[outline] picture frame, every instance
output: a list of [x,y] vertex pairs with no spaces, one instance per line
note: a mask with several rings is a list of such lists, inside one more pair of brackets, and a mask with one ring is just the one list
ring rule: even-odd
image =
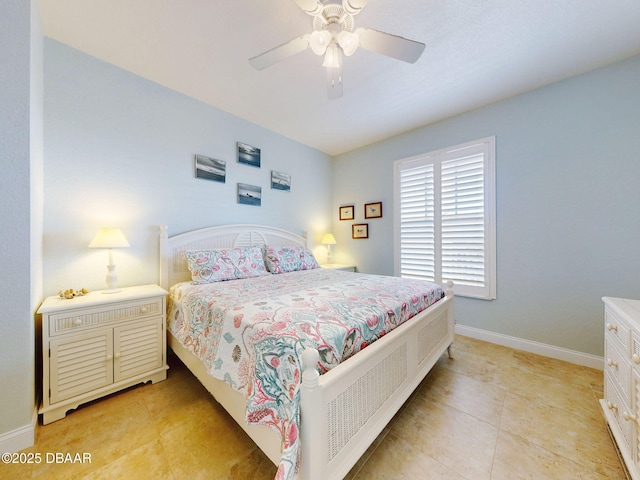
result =
[[355,239],[364,239],[368,238],[368,224],[353,224],[352,227],[352,238]]
[[261,206],[262,187],[243,183],[237,183],[237,203],[239,204],[255,206]]
[[271,171],[271,189],[278,190],[286,192],[290,192],[291,186],[291,175],[281,172]]
[[364,205],[364,219],[377,218],[382,218],[382,202],[375,202],[373,203],[368,203]]
[[201,178],[222,183],[226,183],[226,161],[212,158],[203,155],[195,154],[195,174],[196,178]]
[[354,218],[354,205],[346,205],[344,206],[340,206],[339,209],[339,220],[353,220]]
[[237,155],[238,163],[244,164],[255,167],[260,168],[261,166],[261,150],[258,148],[241,142],[237,142]]

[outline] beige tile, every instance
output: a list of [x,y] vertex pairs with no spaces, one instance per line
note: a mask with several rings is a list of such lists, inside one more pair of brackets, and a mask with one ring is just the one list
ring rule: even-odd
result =
[[421,398],[425,401],[441,402],[475,417],[496,427],[499,425],[506,390],[501,386],[491,383],[483,382],[457,372],[451,369],[437,368],[429,377],[429,382],[421,384],[420,391],[425,393]]
[[237,462],[231,468],[227,480],[273,480],[276,474],[277,468],[261,450],[256,447],[245,458],[239,458]]
[[492,480],[575,480],[579,479],[588,480],[625,480],[621,469],[618,476],[611,476],[614,472],[609,470],[608,475],[604,475],[555,453],[532,443],[516,435],[501,431],[498,440],[492,473]]
[[127,478],[138,479],[147,478],[154,479],[171,480],[175,478],[172,473],[161,445],[159,441],[155,440],[144,445],[120,457],[106,465],[83,477],[83,480],[118,480]]
[[255,445],[240,427],[229,417],[225,418],[221,416],[203,416],[183,423],[160,435],[160,441],[172,471],[176,478],[203,479],[218,479],[227,478],[231,470],[241,459],[246,457],[255,450]]
[[425,400],[417,396],[408,404],[406,409],[393,425],[389,434],[402,438],[423,454],[435,459],[455,473],[466,478],[478,480],[490,478],[491,467],[498,430],[497,428],[455,408],[436,402]]
[[590,419],[590,421],[598,422],[603,418],[595,396],[591,387],[565,381],[546,374],[532,371],[528,369],[520,369],[513,367],[504,372],[501,382],[508,385],[509,392],[528,399],[533,402],[565,410],[568,414]]
[[505,403],[501,426],[501,430],[525,438],[531,443],[562,456],[595,472],[614,478],[621,467],[603,421],[596,421],[565,410],[516,395],[508,393]]
[[390,432],[377,450],[355,476],[351,477],[357,480],[379,480],[400,479],[412,480],[426,478],[432,479],[465,480],[465,478],[453,472],[445,465],[439,462],[424,451],[421,444],[404,435],[400,436]]
[[91,463],[42,463],[33,468],[33,478],[63,479],[76,478],[100,468],[125,454],[157,438],[157,431],[138,389],[130,389],[83,406],[69,414],[63,419],[45,426],[39,426],[37,449],[45,458],[47,453],[91,454]]
[[489,383],[500,384],[501,380],[504,376],[504,370],[509,368],[514,364],[513,351],[512,349],[475,340],[465,337],[457,336],[452,347],[453,359],[449,359],[444,355],[438,362],[439,365],[465,375],[472,377],[477,380]]

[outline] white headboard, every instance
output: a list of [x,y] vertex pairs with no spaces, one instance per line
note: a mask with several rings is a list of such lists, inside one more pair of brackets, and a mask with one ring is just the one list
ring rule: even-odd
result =
[[270,246],[306,246],[306,238],[285,230],[262,225],[240,224],[208,227],[168,237],[167,226],[160,226],[160,285],[166,289],[178,282],[190,280],[191,276],[182,252],[189,250],[218,249],[223,248],[272,245]]

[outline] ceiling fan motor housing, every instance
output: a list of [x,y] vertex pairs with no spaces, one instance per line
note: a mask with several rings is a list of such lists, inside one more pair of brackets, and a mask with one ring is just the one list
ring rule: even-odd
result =
[[313,30],[319,30],[326,29],[332,32],[338,33],[343,30],[353,31],[354,23],[353,16],[345,11],[341,4],[326,4],[321,14],[313,17]]

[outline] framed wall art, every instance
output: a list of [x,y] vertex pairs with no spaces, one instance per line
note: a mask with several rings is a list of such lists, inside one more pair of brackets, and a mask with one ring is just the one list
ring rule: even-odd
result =
[[246,144],[241,142],[237,142],[237,151],[238,163],[244,164],[260,168],[261,164],[261,153],[260,149]]
[[365,204],[364,209],[364,215],[365,219],[378,218],[382,217],[382,202],[371,203]]
[[237,183],[237,203],[247,205],[257,206],[261,206],[261,187],[247,184],[243,183]]
[[354,205],[347,205],[345,206],[340,206],[339,209],[339,220],[353,220],[354,218]]
[[224,183],[226,182],[226,161],[212,158],[201,155],[195,155],[195,173],[196,177]]
[[271,171],[271,189],[289,192],[291,188],[291,175],[284,173],[275,171]]
[[368,238],[368,224],[353,224],[352,227],[352,238],[355,239],[364,239]]

